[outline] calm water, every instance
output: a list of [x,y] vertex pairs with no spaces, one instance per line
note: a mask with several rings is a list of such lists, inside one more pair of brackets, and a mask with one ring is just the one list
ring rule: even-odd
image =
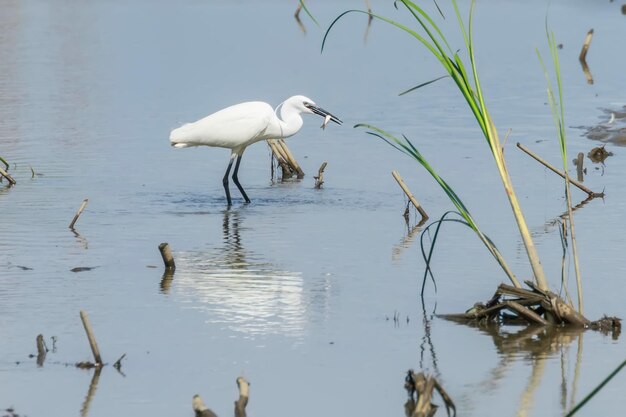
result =
[[[452,207],[430,178],[410,160],[351,126],[365,121],[410,137],[457,191],[521,278],[531,275],[491,158],[474,122],[449,81],[441,81],[402,98],[396,93],[443,74],[431,57],[406,36],[376,20],[366,34],[366,16],[350,15],[331,33],[326,51],[320,55],[322,32],[302,13],[306,35],[292,18],[297,1],[77,2],[4,0],[0,10],[0,153],[9,162],[18,186],[0,189],[0,406],[30,416],[192,415],[191,397],[198,392],[220,416],[231,415],[237,375],[252,381],[249,416],[404,415],[403,373],[411,367],[436,373],[464,416],[562,415],[625,358],[624,342],[595,332],[549,336],[513,328],[493,334],[437,319],[432,314],[463,311],[477,301],[488,299],[504,276],[474,236],[464,228],[448,225],[434,260],[439,292],[429,286],[424,308],[418,297],[423,268],[418,233],[410,234],[401,216],[406,203],[389,172],[397,168],[434,219]],[[506,148],[510,169],[552,286],[559,288],[561,246],[555,220],[564,210],[561,181],[514,148],[519,141],[558,165],[558,151],[535,47],[545,48],[544,19],[548,2],[479,1],[476,11],[476,45],[482,80],[495,121],[501,131],[513,129]],[[551,1],[549,21],[560,42],[571,158],[600,144],[585,134],[593,127],[623,128],[626,19],[616,2]],[[167,141],[170,129],[233,103],[261,99],[276,105],[292,94],[305,94],[346,122],[320,131],[321,119],[310,117],[289,145],[307,174],[302,182],[272,183],[268,148],[262,143],[248,149],[239,176],[253,202],[245,207],[237,196],[233,209],[226,211],[221,181],[229,151],[217,149],[172,149]],[[575,212],[588,318],[596,319],[605,313],[625,317],[624,213],[626,209],[624,149],[608,141],[614,155],[598,166],[586,159],[588,188],[606,190],[607,198],[591,202]],[[93,374],[65,364],[91,359],[78,312],[88,310],[104,359],[110,364],[125,353],[121,375],[110,366],[103,369],[87,411],[84,404]],[[620,416],[626,377],[620,373],[580,414]],[[308,3],[324,28],[345,8],[363,8],[363,1],[351,0],[340,6],[327,0]],[[158,244],[166,240],[172,246],[178,267],[173,279],[164,281]],[[589,85],[578,61],[579,48],[588,29],[596,30],[587,60],[595,83]],[[35,336],[58,339],[43,368],[35,364]],[[410,22],[388,2],[372,1],[374,11]],[[67,226],[84,197],[90,201],[73,234]],[[328,161],[323,190],[315,190],[313,176],[323,161]],[[87,272],[70,272],[74,267],[94,267]],[[443,27],[455,30],[451,15]],[[451,36],[454,47],[461,47],[459,36]]]

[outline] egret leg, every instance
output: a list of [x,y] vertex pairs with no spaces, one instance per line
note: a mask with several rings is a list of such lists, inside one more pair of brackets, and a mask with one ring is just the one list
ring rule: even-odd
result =
[[235,157],[231,157],[231,158],[224,176],[223,179],[223,185],[225,190],[228,206],[228,207],[232,206],[231,196],[230,196],[228,179],[233,162],[234,158]]
[[239,155],[236,162],[235,167],[232,178],[235,184],[241,193],[247,203],[250,203],[251,201],[248,197],[243,188],[239,182],[238,177],[238,172],[242,156],[243,155]]

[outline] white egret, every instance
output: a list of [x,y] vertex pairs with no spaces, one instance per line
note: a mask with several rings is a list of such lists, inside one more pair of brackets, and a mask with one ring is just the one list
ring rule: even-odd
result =
[[243,152],[250,145],[261,140],[287,138],[297,133],[303,125],[301,114],[306,113],[316,114],[324,117],[323,128],[331,120],[339,125],[343,122],[327,111],[319,107],[310,99],[300,94],[289,98],[279,105],[275,110],[267,103],[258,101],[241,103],[223,109],[195,122],[186,124],[173,130],[170,135],[171,145],[178,148],[197,146],[221,147],[231,149],[230,161],[223,178],[223,185],[225,190],[228,206],[232,206],[228,177],[234,160],[237,159],[232,177],[233,181],[241,193],[247,204],[251,202],[238,180],[238,172]]

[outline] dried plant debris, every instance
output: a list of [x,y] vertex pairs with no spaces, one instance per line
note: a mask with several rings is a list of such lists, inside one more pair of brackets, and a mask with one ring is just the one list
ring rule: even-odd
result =
[[580,314],[569,304],[556,294],[549,291],[542,291],[529,281],[524,282],[532,289],[528,290],[504,284],[500,285],[491,299],[486,303],[477,303],[463,314],[439,315],[443,318],[464,322],[498,322],[504,324],[533,324],[546,325],[550,324],[567,325],[578,327],[591,327],[592,322]]
[[195,413],[195,417],[218,417],[215,413],[207,407],[202,399],[199,395],[194,395],[192,402],[192,407]]
[[591,322],[589,325],[590,328],[607,334],[611,332],[613,339],[617,339],[621,332],[621,319],[613,316],[604,315],[604,317],[596,321]]
[[407,417],[430,417],[434,416],[439,406],[432,403],[435,391],[438,392],[445,405],[448,416],[456,416],[456,408],[451,398],[434,376],[424,374],[423,372],[416,373],[411,369],[407,371],[404,387],[407,391],[409,398],[405,404],[405,413]]
[[603,163],[608,157],[613,155],[613,153],[605,149],[605,145],[601,145],[603,146],[592,148],[588,154],[587,155],[590,160],[594,163]]

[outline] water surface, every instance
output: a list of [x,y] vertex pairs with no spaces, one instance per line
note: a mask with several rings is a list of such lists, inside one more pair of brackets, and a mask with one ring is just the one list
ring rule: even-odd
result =
[[[411,234],[401,217],[406,201],[389,173],[396,168],[434,219],[453,207],[430,178],[409,159],[351,126],[364,121],[409,136],[460,195],[520,277],[529,278],[531,273],[491,159],[474,121],[449,81],[441,81],[402,98],[397,93],[442,74],[433,59],[405,35],[375,20],[368,30],[366,16],[349,15],[332,31],[326,50],[320,55],[322,31],[303,14],[306,35],[292,19],[297,1],[233,2],[82,2],[63,0],[48,2],[6,1],[0,15],[0,155],[7,159],[18,185],[0,190],[2,240],[0,248],[0,405],[29,416],[116,415],[191,415],[191,397],[198,392],[219,415],[230,415],[236,394],[235,378],[242,374],[251,381],[250,416],[403,415],[405,370],[412,368],[435,372],[463,415],[562,415],[624,359],[623,340],[593,332],[551,335],[512,328],[494,334],[437,319],[433,314],[463,311],[477,301],[488,299],[504,276],[475,237],[466,229],[448,225],[434,260],[438,293],[429,285],[424,307],[418,298],[424,264],[419,251],[419,234]],[[561,181],[514,148],[520,141],[555,164],[560,162],[535,47],[545,48],[544,23],[547,1],[477,3],[475,32],[479,69],[494,119],[501,132],[512,129],[506,150],[512,176],[553,288],[559,288],[561,246],[555,221],[564,210]],[[626,104],[623,78],[625,25],[618,4],[552,1],[549,21],[560,43],[571,158],[598,145],[582,129],[605,123]],[[260,99],[276,105],[292,94],[305,94],[346,122],[320,131],[320,119],[308,116],[301,132],[288,143],[307,175],[302,181],[278,183],[271,181],[269,151],[263,143],[247,149],[239,176],[253,202],[244,206],[237,193],[232,210],[226,210],[221,182],[229,151],[217,149],[172,149],[167,141],[170,129],[233,103]],[[586,186],[607,194],[576,211],[576,220],[588,318],[596,319],[605,313],[624,317],[624,176],[623,149],[609,141],[606,148],[615,153],[601,165],[587,160]],[[87,411],[84,407],[93,373],[66,365],[91,358],[78,313],[88,311],[107,366],[101,374]],[[620,373],[585,409],[584,415],[617,415],[626,382]],[[310,8],[324,28],[345,8],[363,8],[363,2],[352,0],[341,6],[329,1],[310,1]],[[58,339],[42,368],[30,357],[38,333]],[[587,59],[595,83],[589,85],[577,58],[585,34],[592,26],[596,31]],[[158,243],[170,242],[178,267],[172,279],[164,279]],[[371,1],[374,11],[411,22],[387,2]],[[90,201],[73,234],[67,226],[84,197]],[[313,176],[323,161],[328,162],[323,190],[315,190]],[[121,375],[109,365],[125,353]],[[534,342],[553,346],[538,352],[526,346]],[[450,36],[454,47],[462,46],[459,36]],[[449,16],[445,30],[456,29]],[[76,266],[94,269],[71,273]]]

